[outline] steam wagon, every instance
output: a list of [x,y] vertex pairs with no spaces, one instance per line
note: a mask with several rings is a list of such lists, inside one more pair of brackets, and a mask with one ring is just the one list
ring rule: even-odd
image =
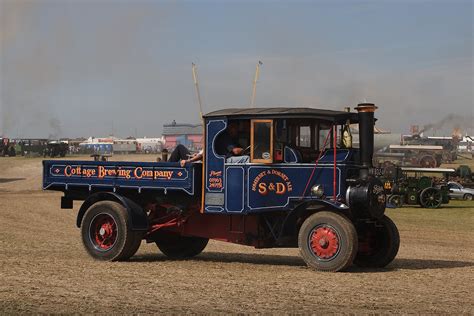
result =
[[[396,226],[384,213],[386,204],[383,184],[375,177],[372,164],[374,113],[376,106],[368,103],[356,106],[357,113],[309,108],[257,108],[217,110],[204,116],[204,149],[202,161],[183,164],[179,162],[115,162],[52,160],[44,160],[43,189],[62,191],[61,208],[73,208],[73,201],[83,201],[77,216],[77,227],[81,229],[82,241],[87,252],[95,259],[112,261],[128,259],[134,255],[143,240],[156,244],[160,251],[170,258],[179,259],[191,258],[202,252],[210,239],[263,248],[281,247],[299,248],[301,256],[308,266],[320,271],[340,271],[354,264],[363,267],[384,267],[395,258],[399,247],[399,234]],[[358,123],[360,132],[360,148],[351,148],[350,123]]]
[[405,167],[392,167],[386,168],[384,176],[380,177],[381,181],[384,182],[384,188],[386,192],[388,203],[395,207],[401,207],[405,204],[412,205],[419,205],[424,208],[439,208],[443,204],[449,204],[448,175],[455,172],[455,169],[445,168],[427,168]]

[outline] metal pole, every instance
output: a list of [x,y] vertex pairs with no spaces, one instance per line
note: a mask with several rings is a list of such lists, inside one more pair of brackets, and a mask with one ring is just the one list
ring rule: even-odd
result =
[[256,70],[254,79],[253,84],[252,94],[251,99],[251,106],[252,108],[255,107],[256,88],[257,80],[258,82],[259,75],[260,69],[259,71],[260,65],[262,65],[264,64],[260,61],[259,60],[256,66]]
[[196,66],[193,62],[192,64],[192,72],[194,84],[195,84],[196,92],[198,100],[200,115],[201,119],[203,116],[202,105],[200,93],[197,76]]
[[336,193],[337,187],[337,173],[336,169],[337,161],[337,151],[336,153],[337,147],[337,126],[335,123],[333,126],[333,200],[336,201],[337,197],[337,191]]

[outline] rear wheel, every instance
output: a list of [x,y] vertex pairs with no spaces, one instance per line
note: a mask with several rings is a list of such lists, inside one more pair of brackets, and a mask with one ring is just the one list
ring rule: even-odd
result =
[[432,187],[428,187],[430,188],[426,188],[421,192],[420,197],[420,205],[426,208],[437,208],[441,205],[442,201],[442,195],[440,190]]
[[208,243],[209,239],[205,238],[195,237],[188,237],[172,234],[167,234],[164,236],[160,236],[160,238],[154,241],[162,253],[169,257],[173,259],[186,259],[191,258],[199,254],[204,250]]
[[312,215],[305,220],[299,232],[298,241],[300,253],[307,265],[318,271],[337,271],[342,270],[350,266],[357,252],[357,234],[354,225],[344,216],[331,212],[322,211]]
[[354,261],[355,264],[362,267],[382,268],[389,264],[396,256],[399,250],[400,240],[398,229],[391,219],[386,216],[384,216],[375,223],[365,223],[359,226],[358,225],[359,247],[357,255]]
[[428,156],[423,156],[420,160],[420,165],[421,167],[430,168],[434,168],[437,166],[437,162],[435,158],[433,156],[427,155]]
[[94,258],[100,260],[111,261],[126,260],[135,254],[139,247],[143,236],[142,232],[131,231],[128,222],[128,214],[125,208],[119,203],[110,201],[101,201],[92,205],[85,213],[81,225],[81,232],[83,244],[87,252]]

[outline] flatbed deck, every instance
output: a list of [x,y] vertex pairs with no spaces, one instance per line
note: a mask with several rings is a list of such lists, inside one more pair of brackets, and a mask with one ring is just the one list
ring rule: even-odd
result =
[[143,190],[167,190],[183,191],[190,195],[194,195],[195,191],[195,172],[203,167],[201,164],[191,164],[181,167],[179,163],[165,162],[135,162],[95,161],[47,160],[46,160],[43,163],[43,189],[66,191],[78,187],[88,187],[90,192],[93,189],[108,189],[113,191],[124,188],[131,189],[136,189],[139,193]]

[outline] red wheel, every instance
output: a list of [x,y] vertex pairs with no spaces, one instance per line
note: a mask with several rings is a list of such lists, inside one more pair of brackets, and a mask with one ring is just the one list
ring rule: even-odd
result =
[[352,222],[344,216],[333,212],[321,211],[310,216],[303,222],[298,235],[298,243],[301,255],[308,266],[320,271],[337,271],[342,270],[351,265],[357,252],[357,232]]
[[339,237],[335,229],[328,225],[321,225],[313,230],[310,236],[309,243],[314,255],[320,259],[324,260],[326,259],[330,259],[338,253],[339,249]]
[[117,239],[117,224],[114,219],[114,218],[107,214],[102,213],[95,216],[92,220],[90,224],[89,230],[90,234],[91,242],[97,250],[102,251],[107,251],[113,247]]
[[132,231],[129,225],[130,219],[127,211],[120,203],[109,201],[101,201],[95,203],[89,207],[84,216],[81,223],[81,233],[84,246],[87,252],[95,259],[112,261],[121,260],[126,260],[135,254],[139,247],[144,233],[140,231]]
[[420,159],[420,166],[426,168],[435,168],[437,165],[436,159],[432,156],[428,155],[423,157]]

